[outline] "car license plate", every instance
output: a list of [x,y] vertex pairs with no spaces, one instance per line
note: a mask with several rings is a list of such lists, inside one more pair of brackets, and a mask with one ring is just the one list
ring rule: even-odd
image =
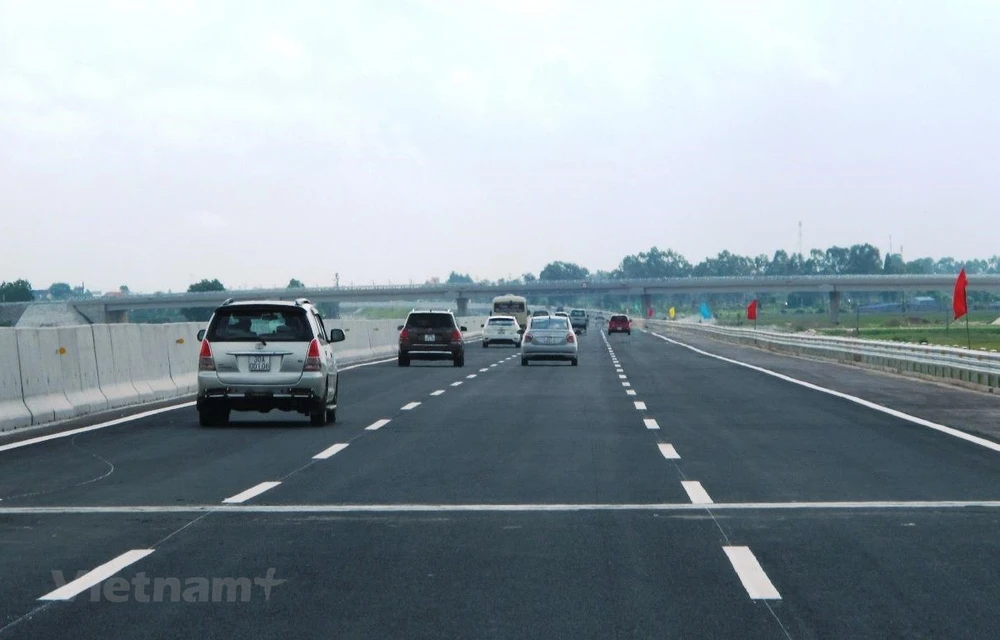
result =
[[505,330],[503,329],[499,329],[498,332],[499,335],[501,335],[505,334]]
[[424,337],[424,341],[427,342],[435,342],[437,337],[433,334],[426,334]]
[[249,370],[252,372],[269,372],[271,364],[270,356],[264,355],[251,355],[249,361]]

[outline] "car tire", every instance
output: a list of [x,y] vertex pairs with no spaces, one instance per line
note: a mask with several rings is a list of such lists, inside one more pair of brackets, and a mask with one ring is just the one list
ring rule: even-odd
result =
[[227,409],[203,409],[198,411],[199,417],[199,424],[204,427],[219,426],[224,426],[228,424],[230,411]]
[[336,409],[326,409],[326,423],[331,424],[336,423],[337,418]]
[[573,358],[571,361],[572,366],[578,366],[578,360],[577,358]]
[[524,366],[528,366],[528,359],[523,357],[521,359],[521,365]]
[[410,359],[406,356],[400,355],[397,359],[398,367],[408,367],[410,364]]
[[631,336],[629,335],[631,335],[631,331],[629,331],[631,330],[627,331],[627,335]]
[[463,367],[465,363],[464,354],[463,355],[455,357],[453,362],[453,366],[456,367]]
[[487,340],[484,339],[482,342],[482,347],[484,348],[488,348],[489,344]]

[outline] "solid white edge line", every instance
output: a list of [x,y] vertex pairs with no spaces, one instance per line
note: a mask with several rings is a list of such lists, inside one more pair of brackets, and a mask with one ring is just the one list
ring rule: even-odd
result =
[[365,430],[374,431],[379,429],[390,423],[391,419],[381,419],[364,428]]
[[175,410],[195,406],[196,402],[192,401],[171,406],[143,412],[97,424],[24,440],[0,446],[0,452],[11,450],[57,439],[73,436],[79,434],[106,428]]
[[281,481],[270,481],[263,482],[249,489],[223,500],[223,504],[240,504],[269,490],[281,484]]
[[338,443],[331,446],[313,457],[313,459],[327,459],[348,447],[350,443]]
[[434,396],[439,396],[444,394],[446,390],[440,389],[442,390],[436,390],[429,395]]
[[664,443],[659,443],[658,446],[659,450],[665,459],[680,459],[679,455],[675,449],[672,444]]
[[657,420],[651,418],[647,418],[643,420],[644,426],[648,429],[653,430],[660,429]]
[[[577,503],[495,504],[308,504],[275,505],[226,504],[93,506],[1,507],[0,515],[10,516],[25,515],[108,514],[113,515],[147,513],[185,514],[210,512],[214,514],[238,513],[333,513],[480,512],[566,512],[589,511],[683,511],[701,510],[705,506],[686,503]],[[712,503],[712,511],[811,510],[870,510],[1000,509],[1000,500],[978,501],[853,501]]]
[[764,599],[771,599],[780,600],[781,596],[768,577],[749,547],[743,546],[723,546],[724,550],[739,578],[751,599],[757,600]]
[[846,400],[864,407],[922,426],[941,432],[1000,453],[1000,444],[971,434],[866,400],[862,398],[824,387],[798,379],[758,366],[710,353],[686,344],[655,333],[650,333],[655,337],[705,356],[746,368],[813,390]]
[[99,566],[76,579],[39,598],[43,601],[59,601],[68,600],[94,586],[117,573],[124,568],[153,553],[155,549],[134,549],[122,554],[106,563]]
[[682,481],[682,486],[693,504],[711,504],[714,502],[699,481]]
[[390,358],[356,364],[347,366],[342,368],[338,367],[338,373],[339,373],[356,369],[395,361],[397,360],[397,356],[393,356],[395,357]]
[[421,402],[414,401],[407,404],[400,408],[400,410],[405,411],[409,411],[414,409],[420,406]]
[[634,401],[634,405],[636,410],[638,410],[642,411],[647,410],[647,407],[644,401]]

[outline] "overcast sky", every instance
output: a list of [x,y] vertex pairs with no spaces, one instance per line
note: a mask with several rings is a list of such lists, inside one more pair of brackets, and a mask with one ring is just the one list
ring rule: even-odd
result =
[[674,248],[694,262],[725,249],[746,255],[798,249],[798,221],[803,221],[805,249],[870,241],[886,251],[890,234],[908,259],[924,256],[987,257],[999,253],[997,228],[1000,222],[1000,3],[993,1],[710,1],[586,2],[565,0],[263,1],[0,0],[0,279],[28,278],[38,289],[60,280],[104,291],[126,284],[136,291],[181,290],[194,280],[217,277],[230,287],[284,285],[292,276],[312,285],[382,282],[418,282],[456,270],[491,279],[538,271],[552,259],[578,262],[593,270],[614,268],[623,256],[656,246]]

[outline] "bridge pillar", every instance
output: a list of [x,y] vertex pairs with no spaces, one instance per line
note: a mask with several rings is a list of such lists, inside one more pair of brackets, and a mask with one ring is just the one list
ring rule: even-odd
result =
[[340,302],[338,301],[327,302],[326,304],[328,312],[327,314],[329,318],[334,319],[340,319]]
[[832,291],[829,293],[830,311],[830,321],[834,324],[840,324],[839,318],[840,308],[840,291]]
[[643,293],[640,298],[641,300],[641,311],[644,318],[650,317],[650,312],[653,307],[652,302],[652,298],[651,294]]
[[105,312],[106,318],[106,322],[110,324],[113,323],[129,323],[129,315],[128,310],[119,310],[115,311],[109,310]]
[[461,317],[468,316],[468,312],[469,298],[465,297],[459,297],[456,299],[457,309],[457,316]]

